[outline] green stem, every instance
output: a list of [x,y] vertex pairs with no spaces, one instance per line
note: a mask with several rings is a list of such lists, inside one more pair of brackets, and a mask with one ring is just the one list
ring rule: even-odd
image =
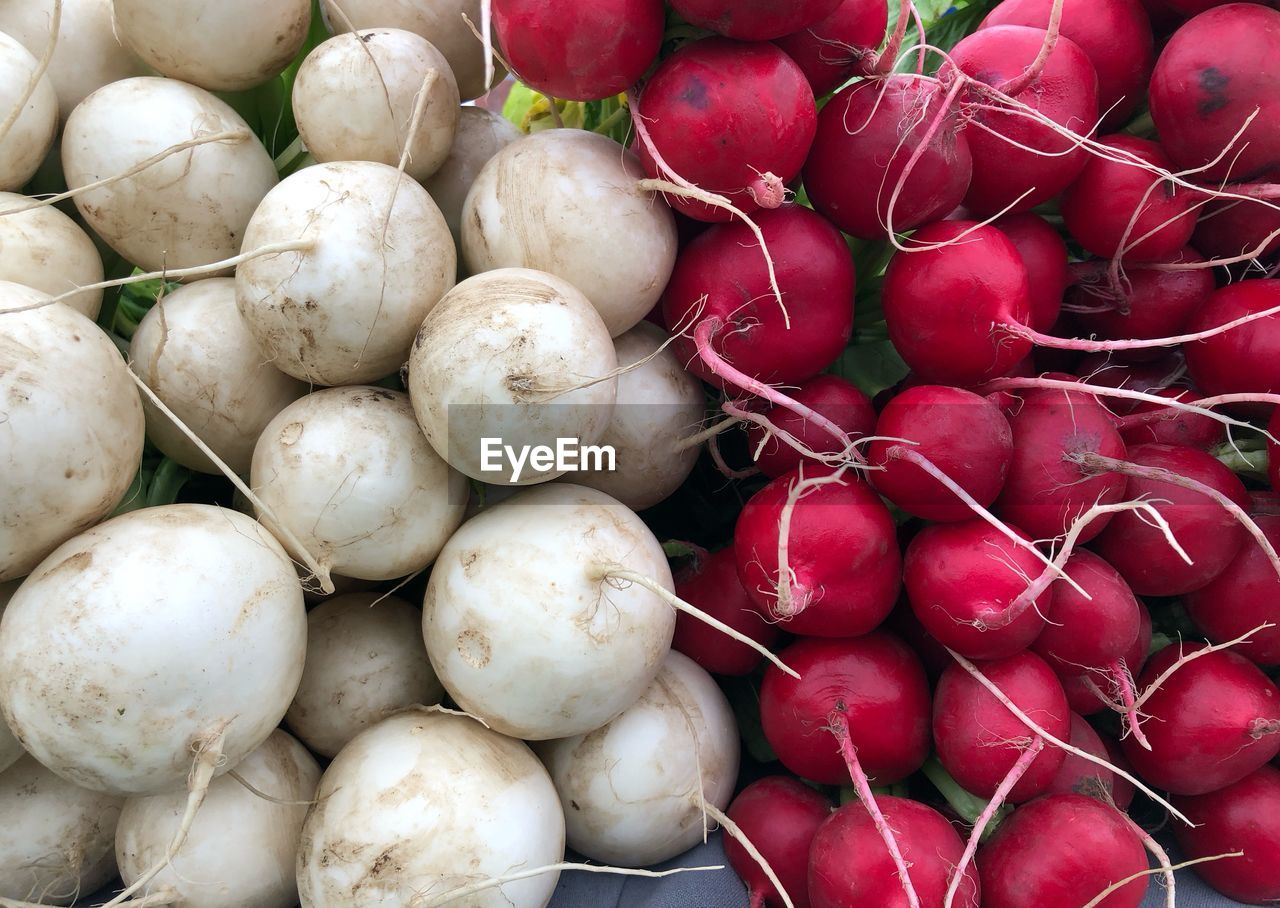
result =
[[274,159],[274,165],[277,173],[282,174],[294,164],[296,160],[306,155],[307,152],[300,135]]
[[1153,138],[1156,134],[1156,129],[1153,119],[1149,110],[1142,113],[1124,127],[1124,132],[1136,136],[1146,138]]
[[175,503],[182,488],[191,478],[192,472],[166,456],[157,467],[146,496],[146,506],[151,507]]
[[1210,452],[1217,460],[1234,472],[1244,474],[1262,479],[1267,477],[1269,458],[1265,438],[1255,437],[1239,441],[1234,444],[1226,443],[1218,446]]
[[595,133],[608,135],[614,127],[622,123],[624,119],[629,121],[630,115],[629,107],[621,106],[607,117],[593,130]]
[[[989,802],[963,789],[933,755],[922,766],[922,771],[956,813],[971,827],[983,813]],[[982,842],[988,841],[1004,819],[1014,811],[1012,805],[1003,804],[997,810],[980,837]]]

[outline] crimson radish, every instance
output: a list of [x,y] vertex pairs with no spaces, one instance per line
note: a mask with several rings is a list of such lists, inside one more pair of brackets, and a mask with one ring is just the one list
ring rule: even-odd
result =
[[801,415],[779,406],[770,407],[762,413],[760,422],[751,422],[748,431],[748,440],[757,466],[764,475],[775,478],[798,468],[806,459],[806,455],[779,437],[785,435],[816,453],[838,455],[844,451],[847,441],[872,434],[877,424],[876,412],[870,399],[852,383],[833,375],[819,374],[805,381],[789,395],[793,401],[822,415],[844,431],[845,439],[835,438]]
[[[1188,369],[1197,386],[1209,395],[1255,392],[1280,392],[1280,315],[1269,315],[1206,339],[1184,344]],[[1242,280],[1221,288],[1193,315],[1186,327],[1190,333],[1212,328],[1280,306],[1280,279]]]
[[[1069,752],[1058,773],[1046,788],[1045,794],[1071,793],[1087,795],[1107,803],[1113,800],[1115,776],[1111,771]],[[1072,712],[1070,719],[1070,736],[1067,742],[1072,746],[1090,753],[1102,760],[1110,761],[1108,750],[1099,735],[1079,714]]]
[[[771,867],[796,908],[812,908],[808,880],[810,852],[815,835],[834,808],[828,797],[790,776],[774,775],[757,780],[742,790],[729,805],[727,815],[753,844]],[[724,847],[727,860],[747,886],[751,908],[781,908],[783,903],[776,887],[759,864],[734,837],[725,836]]]
[[[1183,602],[1193,622],[1214,643],[1224,643],[1252,631],[1247,641],[1241,643],[1234,651],[1261,666],[1269,667],[1280,664],[1280,581],[1264,551],[1258,546],[1247,543],[1241,547],[1233,560],[1207,584],[1185,595]],[[1280,546],[1280,515],[1254,513],[1252,517],[1274,546]],[[1277,626],[1260,628],[1265,622]]]
[[671,6],[688,22],[729,37],[745,41],[767,40],[789,34],[814,24],[833,12],[841,0],[798,0],[785,4],[772,3],[767,0],[672,0]]
[[1057,321],[1065,292],[1070,282],[1068,270],[1068,250],[1058,231],[1037,214],[1025,212],[1002,216],[993,223],[1015,246],[1028,273],[1030,296],[1030,326],[1039,331],[1049,331]]
[[[1120,680],[1108,667],[1102,670],[1090,668],[1079,674],[1070,669],[1064,669],[1059,675],[1072,710],[1082,715],[1091,715],[1113,705],[1106,692],[1110,686]],[[1133,684],[1148,660],[1153,632],[1151,614],[1141,600],[1137,600],[1139,620],[1138,634],[1121,659]],[[1121,690],[1118,699],[1124,699]]]
[[1181,848],[1188,858],[1202,858],[1242,851],[1244,855],[1196,864],[1195,873],[1216,890],[1229,898],[1248,904],[1268,904],[1280,899],[1280,769],[1265,764],[1235,783],[1211,793],[1175,798],[1175,803],[1196,825],[1174,824],[1174,833]]
[[1207,255],[1222,259],[1243,260],[1258,258],[1271,258],[1280,248],[1280,212],[1274,205],[1261,201],[1245,201],[1237,199],[1220,199],[1208,203],[1202,210],[1192,242],[1195,247]]
[[874,52],[884,39],[888,16],[888,4],[883,0],[842,0],[831,13],[807,26],[774,40],[802,69],[816,96],[820,96],[838,87],[851,76],[869,70],[868,63],[874,62]]
[[[698,556],[696,564],[675,575],[675,591],[678,596],[759,643],[770,648],[778,637],[777,625],[766,621],[756,609],[752,600],[738,579],[737,564],[733,548],[728,548]],[[677,615],[672,648],[691,658],[709,672],[724,675],[745,675],[751,673],[762,660],[759,652],[722,634],[718,630],[687,614]]]

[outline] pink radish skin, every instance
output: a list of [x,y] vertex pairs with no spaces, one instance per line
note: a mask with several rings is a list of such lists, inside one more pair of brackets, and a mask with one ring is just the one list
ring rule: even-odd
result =
[[[1025,548],[1018,546],[980,518],[962,522],[930,525],[920,532],[908,546],[904,563],[904,583],[913,612],[927,630],[937,641],[971,659],[996,659],[1014,655],[1032,644],[1045,626],[1041,615],[1048,604],[1049,594],[1045,594],[1010,622],[1004,617],[1008,606],[1026,590],[1028,577],[1039,576],[1044,565]],[[1025,534],[1013,529],[1020,538],[1027,539]]]
[[1028,273],[1030,297],[1030,326],[1039,331],[1049,331],[1058,319],[1063,297],[1069,283],[1067,247],[1057,231],[1042,218],[1032,212],[1002,216],[993,225],[1002,231],[1015,246]]
[[996,228],[965,220],[933,222],[912,234],[911,245],[952,243],[947,246],[893,256],[886,272],[882,292],[882,303],[891,341],[913,373],[928,382],[966,386],[1004,375],[1031,351],[1030,340],[1000,332],[999,325],[1025,325],[1030,317],[1030,293],[1027,271],[1015,245]]
[[[1148,719],[1142,723],[1152,750],[1142,749],[1131,737],[1121,741],[1123,752],[1139,775],[1153,786],[1181,795],[1205,794],[1234,783],[1280,754],[1280,691],[1259,668],[1240,655],[1227,650],[1207,653],[1189,662],[1168,677],[1141,707]],[[1181,655],[1204,649],[1207,644],[1170,645],[1151,658],[1139,679],[1139,689],[1144,690]]]
[[[1203,415],[1188,411],[1163,407],[1151,402],[1140,402],[1133,410],[1119,421],[1122,436],[1127,446],[1154,443],[1207,450],[1226,441],[1226,428],[1223,424]],[[1192,404],[1203,398],[1201,394],[1182,388],[1168,388],[1152,392],[1157,396]]]
[[[1029,733],[1021,721],[957,663],[946,669],[935,690],[933,732],[938,759],[961,787],[981,797],[990,798],[1021,754]],[[1025,651],[1004,659],[978,663],[977,668],[1043,729],[1063,741],[1070,734],[1070,713],[1062,686],[1047,663],[1033,653]],[[1066,752],[1056,747],[1046,745],[1011,791],[1007,799],[1012,803],[1022,803],[1042,793],[1063,765]]]
[[[690,43],[663,61],[644,87],[639,101],[652,143],[674,173],[706,191],[723,195],[747,214],[761,207],[757,200],[769,196],[769,208],[781,203],[780,187],[798,175],[811,146],[816,128],[816,111],[813,93],[801,69],[780,49],[769,43],[746,44],[714,37]],[[703,221],[728,221],[732,213],[697,200],[669,195],[667,200],[680,212]],[[644,142],[635,148],[649,176],[667,180],[672,175],[661,171]],[[772,173],[772,182],[761,178]]]
[[[1271,315],[1207,339],[1183,345],[1189,371],[1197,386],[1207,395],[1254,392],[1280,393],[1280,315]],[[1193,315],[1186,328],[1190,332],[1196,332],[1219,326],[1244,316],[1280,306],[1280,279],[1243,280],[1221,288]],[[1252,416],[1269,412],[1270,406],[1257,405],[1246,409]]]
[[[1114,673],[1106,669],[1090,669],[1078,675],[1067,669],[1059,675],[1071,709],[1084,716],[1093,715],[1108,707],[1089,686],[1086,680],[1106,695],[1110,694],[1115,680]],[[1123,656],[1124,665],[1134,679],[1140,674],[1147,660],[1152,638],[1152,623],[1149,611],[1139,599],[1138,603],[1139,619],[1139,632],[1133,643]]]
[[[1107,307],[1101,312],[1073,312],[1082,332],[1107,340],[1160,338],[1181,334],[1193,313],[1211,297],[1216,288],[1212,268],[1170,271],[1131,265],[1125,267],[1123,292],[1118,294],[1106,287],[1106,262],[1089,262],[1076,267],[1083,281],[1068,292],[1067,300],[1071,305],[1081,307]],[[1205,261],[1194,249],[1187,247],[1167,259],[1168,263],[1197,263]],[[1158,358],[1163,351],[1133,350],[1131,354],[1151,354],[1149,358]]]
[[[958,129],[958,113],[946,108],[946,100],[935,84],[910,74],[893,74],[880,79],[855,83],[835,94],[819,114],[816,136],[803,173],[804,185],[814,207],[847,233],[865,239],[886,238],[891,200],[893,229],[900,232],[937,219],[956,208],[968,188],[972,163],[967,134]],[[903,178],[907,165],[923,143],[923,153]],[[849,179],[849,172],[856,168],[859,178]]]
[[676,354],[698,378],[725,387],[713,368],[699,358],[692,336],[697,326],[707,319],[719,319],[721,324],[712,337],[713,350],[739,370],[765,383],[798,384],[820,372],[842,352],[852,332],[855,270],[847,245],[837,230],[817,214],[801,206],[789,205],[757,215],[791,319],[790,329],[769,285],[767,269],[758,244],[747,226],[739,223],[716,225],[696,237],[680,253],[662,300],[665,323],[684,329],[673,344]]
[[[907,908],[909,903],[896,869],[868,813],[860,802],[843,805],[823,823],[814,839],[809,858],[808,885],[812,908]],[[876,799],[893,832],[909,868],[909,876],[922,906],[942,906],[952,872],[965,848],[955,829],[942,814],[921,803],[897,797],[881,797]],[[982,904],[977,870],[969,864],[954,901],[957,908],[968,908]]]
[[[819,828],[833,811],[832,802],[813,788],[789,776],[769,776],[752,783],[740,792],[729,806],[727,814],[771,866],[796,908],[811,908],[807,880],[810,847]],[[784,904],[775,887],[760,866],[731,835],[724,838],[725,858],[746,885],[751,908],[781,908]]]
[[1241,851],[1244,855],[1195,865],[1195,872],[1215,890],[1233,900],[1247,904],[1270,904],[1280,900],[1280,769],[1266,764],[1235,783],[1215,792],[1196,796],[1175,798],[1172,803],[1196,825],[1175,824],[1174,830],[1179,846],[1188,859]]
[[[1144,845],[1127,820],[1117,810],[1093,798],[1077,794],[1053,794],[1024,805],[1002,823],[990,841],[977,852],[983,892],[983,908],[1079,908],[1118,881],[1148,869]],[[1147,889],[1149,880],[1142,875],[1101,902],[1099,908],[1139,908]]]
[[889,785],[910,775],[922,765],[930,749],[930,697],[927,679],[917,656],[899,639],[881,630],[857,638],[839,639],[802,638],[781,652],[780,659],[802,676],[798,680],[773,667],[767,669],[760,689],[760,714],[765,737],[786,768],[797,775],[823,784],[848,785],[851,775],[830,732],[826,728],[830,714],[843,705],[860,764],[876,785]]
[[[1074,754],[1068,753],[1060,769],[1045,790],[1045,794],[1075,793],[1095,798],[1105,803],[1113,799],[1115,776],[1113,772]],[[1104,760],[1109,760],[1109,754],[1100,736],[1080,714],[1072,712],[1070,718],[1070,731],[1069,744]]]
[[[1206,585],[1187,594],[1183,600],[1190,617],[1209,640],[1219,644],[1234,639],[1267,622],[1275,626],[1258,631],[1232,650],[1261,666],[1270,667],[1280,665],[1280,581],[1262,549],[1248,540],[1230,564]],[[1254,513],[1252,517],[1273,545],[1280,546],[1280,515]]]
[[[1046,126],[1019,115],[984,109],[974,111],[966,131],[974,163],[972,180],[963,202],[967,208],[980,215],[1025,211],[1056,196],[1073,181],[1087,162],[1088,154],[1083,148],[1071,149],[1071,143]],[[1067,37],[1060,35],[1039,76],[1013,97],[1054,121],[1084,136],[1091,132],[1098,115],[1097,75],[1085,52]],[[1038,55],[1046,37],[1043,29],[1012,25],[987,27],[959,41],[950,54],[960,72],[995,88],[1020,77]],[[1027,151],[1012,144],[1007,139],[1038,151]],[[942,75],[944,81],[955,76],[944,68]]]
[[1234,259],[1242,256],[1269,259],[1280,249],[1280,211],[1260,202],[1229,200],[1220,200],[1208,204],[1203,208],[1192,243],[1206,255],[1217,258]]
[[[793,400],[818,412],[844,431],[850,440],[873,433],[876,426],[876,412],[869,398],[854,385],[836,376],[820,374],[805,381],[790,396]],[[764,475],[775,478],[798,468],[807,459],[798,450],[774,436],[767,440],[764,428],[752,423],[748,429],[748,441],[757,466]],[[787,433],[817,453],[840,453],[846,442],[835,438],[800,415],[779,407],[772,407],[763,413],[778,431]]]
[[856,74],[870,74],[867,64],[873,61],[877,49],[884,39],[887,26],[888,10],[886,0],[842,0],[832,13],[806,27],[774,40],[799,66],[808,80],[815,96],[825,95]]
[[[771,647],[779,635],[776,627],[764,621],[738,580],[734,554],[731,547],[708,554],[694,567],[681,572],[675,578],[677,596],[766,647]],[[692,659],[709,672],[722,675],[745,675],[751,673],[763,658],[758,651],[725,635],[720,631],[684,612],[677,612],[672,648]]]
[[778,3],[771,0],[672,0],[671,6],[688,23],[740,41],[764,41],[784,36],[814,24],[832,13],[841,0],[793,0],[787,3]]
[[802,479],[831,475],[832,469],[814,465],[776,478],[750,499],[740,515],[734,533],[734,550],[740,583],[765,619],[792,633],[826,637],[849,637],[867,633],[879,625],[892,609],[900,588],[901,560],[893,518],[878,496],[854,475],[845,475],[841,481],[804,490],[791,512],[787,536],[789,575],[786,597],[780,597],[779,537],[783,511],[793,490]]
[[1104,671],[1123,658],[1138,638],[1141,621],[1141,606],[1120,574],[1102,558],[1086,550],[1076,550],[1065,565],[1065,572],[1093,598],[1087,599],[1065,582],[1057,581],[1051,586],[1045,613],[1047,624],[1033,645],[1034,651],[1041,656],[1060,674],[1075,674],[1088,667]]
[[[1159,358],[1135,361],[1116,353],[1111,354],[1099,352],[1086,355],[1077,362],[1076,371],[1080,380],[1087,384],[1150,393],[1171,386],[1185,374],[1186,370],[1184,358],[1178,353],[1167,354]],[[1140,405],[1138,401],[1109,397],[1101,397],[1101,404],[1112,413],[1127,414]]]

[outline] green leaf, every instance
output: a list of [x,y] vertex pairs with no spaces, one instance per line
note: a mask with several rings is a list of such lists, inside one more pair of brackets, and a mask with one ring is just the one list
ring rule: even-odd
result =
[[517,80],[512,87],[504,103],[502,115],[516,126],[523,129],[526,116],[536,101],[543,96]]
[[760,715],[759,697],[757,684],[751,677],[726,677],[720,679],[733,710],[742,739],[749,755],[759,763],[771,763],[778,759],[764,735]]
[[847,348],[827,371],[853,383],[868,396],[873,397],[882,391],[895,385],[907,375],[909,369],[888,339],[879,339],[866,343],[857,343]]

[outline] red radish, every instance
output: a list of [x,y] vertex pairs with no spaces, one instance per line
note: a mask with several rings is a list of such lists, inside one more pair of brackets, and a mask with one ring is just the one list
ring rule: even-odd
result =
[[1067,247],[1057,231],[1042,218],[1032,213],[1019,213],[998,218],[994,223],[1014,244],[1028,272],[1030,296],[1030,326],[1039,331],[1049,331],[1057,321],[1064,294],[1069,284]]
[[774,668],[767,668],[760,692],[760,714],[765,737],[786,768],[804,778],[826,784],[848,784],[851,775],[827,727],[829,714],[843,706],[861,767],[876,784],[887,785],[909,776],[921,766],[930,748],[929,720],[930,700],[928,681],[917,656],[899,639],[881,630],[857,638],[837,639],[802,638],[781,652],[781,659],[802,676],[797,680]]
[[[936,688],[933,715],[933,733],[938,759],[961,787],[981,797],[990,798],[1023,751],[1028,731],[1021,721],[957,663],[947,668]],[[977,664],[978,669],[1035,723],[1061,741],[1069,736],[1070,713],[1062,687],[1049,665],[1033,653],[1025,651],[1007,658]],[[1008,801],[1019,804],[1043,792],[1062,766],[1067,752],[1053,746],[1044,747],[1009,793]]]
[[892,610],[900,588],[901,560],[893,519],[879,497],[857,478],[816,465],[782,475],[755,494],[740,513],[734,534],[734,549],[740,583],[765,618],[794,633],[826,637],[858,636],[876,628]]
[[1174,824],[1174,832],[1181,850],[1191,859],[1242,851],[1244,855],[1195,865],[1195,873],[1216,890],[1231,899],[1248,904],[1269,904],[1280,900],[1280,770],[1272,765],[1264,765],[1235,783],[1215,792],[1195,796],[1174,798],[1174,804],[1196,825]]
[[[909,903],[895,866],[885,848],[867,810],[859,803],[848,803],[835,812],[818,828],[809,857],[808,885],[812,908],[905,908]],[[942,906],[951,874],[965,847],[954,827],[941,814],[924,804],[898,797],[882,797],[877,800],[909,866],[909,876],[922,906]],[[982,903],[978,874],[972,865],[967,867],[954,904],[959,908],[975,908]]]
[[[1136,793],[1136,789],[1131,781],[1116,773],[1113,780],[1113,802],[1117,808],[1123,811],[1127,811]],[[1126,772],[1132,771],[1117,742],[1110,737],[1100,736],[1106,749],[1107,758],[1112,765]]]
[[[676,595],[739,632],[770,648],[779,636],[775,626],[764,621],[738,580],[732,547],[704,555],[695,566],[676,574]],[[758,651],[728,637],[703,621],[692,618],[686,612],[677,612],[672,648],[688,656],[709,672],[725,675],[746,675],[754,670],[762,658]]]
[[876,50],[884,39],[887,26],[888,11],[886,0],[843,0],[830,14],[806,27],[776,39],[774,43],[783,50],[800,66],[816,96],[826,94],[856,74],[869,74],[868,64],[874,60]]
[[[958,129],[958,112],[947,108],[947,100],[932,82],[910,74],[893,74],[880,79],[856,82],[834,95],[819,115],[815,140],[803,170],[804,186],[813,206],[846,232],[868,240],[886,237],[890,223],[895,231],[906,230],[942,217],[957,206],[967,191],[972,164],[967,135]],[[848,178],[854,168],[859,178]]]
[[[646,142],[636,148],[649,175],[663,179],[679,176],[706,191],[723,195],[744,212],[782,203],[782,186],[798,175],[814,138],[817,117],[813,94],[802,71],[782,50],[768,43],[746,44],[712,36],[687,45],[663,61],[643,89],[635,115],[643,118],[654,147],[672,173],[659,166]],[[668,194],[668,200],[682,213],[701,220],[726,221],[733,216],[727,211],[687,197]]]
[[[873,431],[887,440],[872,441],[867,453],[869,464],[883,468],[866,474],[876,489],[898,507],[914,515],[931,521],[957,521],[972,518],[973,510],[911,459],[900,456],[905,450],[925,458],[985,508],[995,500],[1003,486],[1013,454],[1012,432],[1003,414],[993,402],[965,390],[937,385],[917,385],[893,397],[882,411]],[[908,445],[889,439],[903,439],[918,444]]]
[[[771,866],[796,908],[809,908],[808,876],[810,848],[816,833],[834,809],[830,800],[811,787],[789,776],[768,776],[749,785],[741,791],[729,806],[727,814]],[[780,908],[784,904],[775,887],[756,861],[735,838],[726,835],[724,842],[726,859],[746,885],[751,908]]]
[[[1024,805],[1003,821],[990,841],[979,850],[977,860],[983,890],[983,908],[1081,908],[1113,884],[1148,869],[1143,843],[1122,813],[1090,797],[1077,794],[1052,794]],[[1099,903],[1099,908],[1139,908],[1149,881],[1141,875]]]
[[[1129,414],[1119,420],[1121,435],[1127,445],[1157,443],[1206,450],[1226,441],[1226,426],[1206,416],[1192,412],[1165,407],[1149,402],[1140,402]],[[1202,395],[1182,388],[1169,388],[1152,391],[1157,396],[1192,404],[1202,399]]]
[[623,92],[636,83],[657,57],[665,27],[665,11],[660,0],[492,0],[493,27],[506,59],[521,80],[542,93],[556,98],[585,101],[602,99]]
[[[869,398],[854,385],[836,376],[820,374],[805,381],[789,396],[795,401],[825,416],[844,431],[849,440],[875,432],[877,419],[875,410]],[[756,464],[764,475],[775,478],[799,467],[806,459],[802,453],[759,424],[753,422],[748,429],[748,439]],[[817,453],[840,453],[847,441],[834,438],[801,415],[781,407],[771,407],[762,414],[778,433],[785,433]]]
[[[1208,639],[1216,643],[1226,643],[1268,622],[1276,626],[1257,631],[1232,651],[1264,667],[1280,665],[1280,581],[1261,547],[1246,543],[1240,549],[1233,561],[1206,585],[1187,594],[1183,601],[1191,618]],[[1275,546],[1280,546],[1280,515],[1254,513],[1253,519]]]
[[[1045,794],[1075,793],[1095,798],[1106,803],[1113,800],[1115,774],[1097,764],[1072,754],[1068,753],[1061,767],[1045,790]],[[1109,760],[1108,751],[1101,738],[1085,719],[1072,711],[1070,718],[1070,731],[1069,744],[1104,760]]]
[[1146,750],[1130,737],[1121,742],[1124,754],[1142,778],[1157,787],[1181,795],[1205,794],[1236,782],[1280,753],[1280,689],[1255,665],[1232,651],[1204,652],[1164,678],[1154,690],[1148,690],[1180,657],[1206,650],[1207,644],[1169,645],[1150,659],[1139,680],[1140,708],[1147,718],[1143,725],[1152,750]]
[[781,37],[815,24],[833,12],[842,0],[792,0],[786,3],[778,3],[771,0],[672,0],[671,6],[688,23],[717,32],[718,34],[744,41],[762,41]]
[[[1087,152],[1035,119],[1012,113],[984,97],[966,130],[974,161],[973,176],[963,204],[972,211],[985,216],[1003,211],[1026,211],[1057,195],[1073,181],[1087,162]],[[1002,24],[981,30],[962,39],[951,51],[951,58],[960,72],[1004,92],[1058,124],[1084,136],[1091,132],[1098,114],[1097,75],[1086,53],[1068,38],[1060,34],[1040,72],[1028,83],[1022,76],[1039,55],[1047,33],[1042,29]],[[943,70],[944,81],[956,74]]]
[[[1187,371],[1184,358],[1175,352],[1153,360],[1132,361],[1117,354],[1099,352],[1087,355],[1078,361],[1076,370],[1080,379],[1090,385],[1149,393],[1168,387],[1181,380]],[[1114,413],[1127,414],[1139,405],[1139,401],[1103,396],[1102,399],[1107,409]]]
[[[1180,168],[1207,168],[1196,172],[1196,179],[1212,183],[1263,178],[1280,170],[1280,11],[1250,3],[1232,3],[1202,12],[1178,29],[1158,57],[1152,76],[1149,99],[1151,114],[1167,153]],[[1251,116],[1253,120],[1234,144],[1230,144]],[[1228,56],[1219,52],[1224,46],[1233,49]]]
[[[1280,249],[1280,212],[1274,205],[1261,202],[1224,199],[1208,203],[1203,209],[1192,241],[1196,248],[1213,257],[1226,259],[1249,258],[1270,258]],[[1229,192],[1234,187],[1227,185]]]
[[909,603],[903,598],[891,613],[883,627],[896,634],[908,643],[920,659],[931,681],[936,681],[953,660],[943,645],[927,631],[911,609]]
[[[1103,126],[1114,128],[1125,122],[1144,97],[1155,58],[1151,25],[1139,0],[1067,0],[1062,5],[1060,33],[1077,44],[1094,65],[1098,79],[1098,108],[1104,116]],[[1047,29],[1053,4],[1052,0],[1006,0],[996,5],[979,28],[1001,25],[1018,25]]]
[[[1280,315],[1270,315],[1216,336],[1184,345],[1188,369],[1197,386],[1209,395],[1251,392],[1280,392]],[[1244,280],[1222,287],[1193,315],[1187,327],[1191,333],[1219,326],[1243,317],[1280,306],[1280,279]]]
[[[1195,228],[1197,193],[1178,186],[1130,163],[1121,163],[1098,154],[1092,154],[1077,178],[1062,194],[1061,211],[1067,231],[1090,253],[1106,258],[1122,258],[1128,261],[1141,262],[1166,260],[1174,256],[1188,243]],[[1149,163],[1165,171],[1175,169],[1160,145],[1153,141],[1125,134],[1117,134],[1101,138],[1098,144]]]
[[[930,634],[944,645],[970,658],[995,659],[1013,655],[1029,647],[1044,628],[1041,605],[1047,606],[1049,597],[1043,594],[1033,605],[1008,621],[1007,608],[1027,589],[1027,578],[1039,575],[1043,565],[1030,551],[1013,543],[1006,536],[980,519],[956,523],[934,524],[923,529],[908,546],[904,563],[904,583],[913,612]],[[1028,538],[1015,528],[1019,538]]]
[[[1216,288],[1211,268],[1171,271],[1132,265],[1126,265],[1122,288],[1112,289],[1105,262],[1087,262],[1075,267],[1080,282],[1068,292],[1067,303],[1082,330],[1104,339],[1151,339],[1181,334],[1192,314],[1210,298]],[[1205,260],[1193,249],[1186,247],[1167,259],[1167,263],[1199,263]],[[1133,354],[1154,352],[1134,350]]]
[[[1108,670],[1090,669],[1080,674],[1065,672],[1059,675],[1072,710],[1085,716],[1097,713],[1106,708],[1109,701],[1099,696],[1099,691],[1105,696],[1109,695],[1116,680],[1114,673]],[[1142,602],[1138,599],[1139,621],[1139,632],[1133,643],[1123,656],[1124,665],[1131,677],[1136,680],[1146,662],[1152,638],[1152,623],[1149,611]]]

